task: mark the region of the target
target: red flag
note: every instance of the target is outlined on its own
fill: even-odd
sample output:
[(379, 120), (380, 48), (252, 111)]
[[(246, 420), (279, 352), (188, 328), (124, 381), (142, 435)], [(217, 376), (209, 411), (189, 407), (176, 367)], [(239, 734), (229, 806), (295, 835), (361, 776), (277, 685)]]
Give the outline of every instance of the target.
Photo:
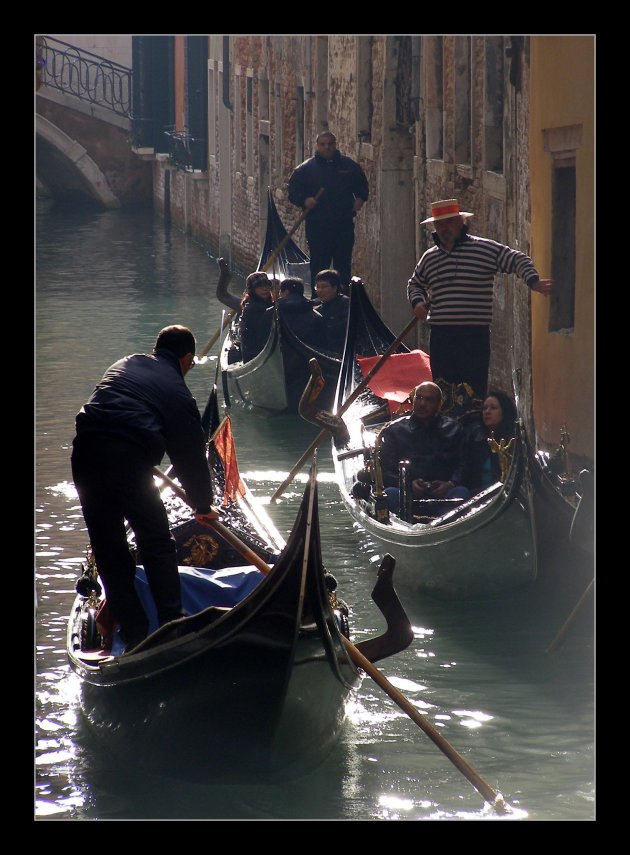
[(236, 501), (237, 495), (245, 495), (246, 490), (239, 473), (230, 417), (226, 416), (215, 432), (212, 438), (215, 449), (223, 464), (225, 476), (225, 481), (223, 505), (227, 506), (230, 502)]
[[(395, 412), (406, 399), (411, 391), (420, 383), (432, 380), (429, 355), (419, 349), (404, 353), (392, 354), (369, 382), (369, 388), (379, 397), (385, 399), (389, 402), (390, 412)], [(364, 378), (381, 356), (356, 357)]]

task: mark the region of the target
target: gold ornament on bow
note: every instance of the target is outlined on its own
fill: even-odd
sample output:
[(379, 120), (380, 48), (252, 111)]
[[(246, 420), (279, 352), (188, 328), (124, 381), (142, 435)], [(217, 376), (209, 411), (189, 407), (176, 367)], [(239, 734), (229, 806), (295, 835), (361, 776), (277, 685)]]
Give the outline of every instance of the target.
[(183, 564), (190, 566), (201, 567), (210, 567), (213, 560), (219, 552), (219, 543), (209, 535), (197, 534), (188, 540), (184, 545), (183, 549), (190, 552), (183, 560)]
[(504, 484), (511, 464), (512, 457), (511, 450), (515, 440), (514, 436), (507, 442), (503, 437), (498, 442), (494, 436), (493, 431), (487, 441), (489, 445), (491, 452), (499, 455), (500, 475), (500, 481)]

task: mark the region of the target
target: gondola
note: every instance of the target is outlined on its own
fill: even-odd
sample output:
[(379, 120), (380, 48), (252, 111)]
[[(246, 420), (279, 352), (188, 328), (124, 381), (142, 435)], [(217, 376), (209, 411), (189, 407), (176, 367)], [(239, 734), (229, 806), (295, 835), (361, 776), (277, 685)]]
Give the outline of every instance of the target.
[[(463, 502), (419, 500), (407, 503), (400, 516), (388, 512), (381, 485), (379, 494), (377, 440), (378, 432), (391, 418), (387, 392), (380, 389), (378, 395), (368, 386), (342, 415), (350, 437), (344, 444), (333, 440), (333, 459), (336, 478), (344, 502), (356, 522), (375, 542), (378, 550), (386, 550), (396, 558), (401, 586), (443, 598), (485, 598), (533, 581), (537, 575), (537, 554), (532, 492), (523, 427), (519, 419), (510, 467), (504, 480)], [(363, 379), (358, 358), (372, 345), (371, 356), (383, 353), (396, 338), (376, 313), (361, 282), (353, 279), (347, 338), (336, 396), (335, 413), (339, 411)], [(416, 377), (408, 384), (410, 388), (427, 377)], [(396, 353), (404, 353), (407, 349), (401, 346)]]
[[(270, 413), (297, 413), (300, 398), (309, 376), (308, 362), (312, 357), (317, 359), (331, 393), (328, 404), (332, 406), (332, 396), (336, 383), (341, 362), (337, 356), (319, 349), (299, 339), (275, 312), (268, 339), (262, 351), (249, 361), (241, 362), (235, 321), (230, 327), (222, 344), (220, 360), (223, 393), (226, 406), (241, 404), (258, 411)], [(283, 225), (269, 189), (268, 194), (268, 213), (265, 240), (258, 264), (258, 270), (266, 269), (280, 279), (290, 276), (299, 276), (304, 279), (306, 286), (310, 286), (310, 269), (308, 256), (292, 241)], [(217, 297), (233, 308), (231, 295), (220, 294), (217, 288)]]
[[(336, 597), (334, 580), (323, 567), (319, 535), (316, 474), (314, 466), (293, 528), (286, 545), (234, 469), (234, 457), (222, 456), (215, 438), (209, 445), (217, 499), (227, 501), (221, 522), (270, 567), (267, 575), (243, 561), (238, 551), (214, 531), (197, 525), (188, 507), (172, 495), (167, 503), (178, 550), (184, 607), (190, 615), (156, 629), (132, 651), (124, 654), (116, 631), (108, 630), (96, 568), (87, 561), (68, 620), (67, 653), (71, 669), (80, 678), (82, 709), (87, 720), (110, 751), (151, 770), (192, 780), (246, 780), (304, 773), (322, 761), (333, 746), (343, 720), (345, 700), (362, 677), (343, 645), (343, 636), (348, 634), (348, 608)], [(377, 582), (372, 596), (389, 621), (386, 634), (357, 645), (372, 662), (407, 646), (413, 634), (391, 584), (391, 565)], [(139, 554), (136, 585), (152, 623), (154, 611)], [(228, 488), (234, 492), (234, 500), (226, 498)]]

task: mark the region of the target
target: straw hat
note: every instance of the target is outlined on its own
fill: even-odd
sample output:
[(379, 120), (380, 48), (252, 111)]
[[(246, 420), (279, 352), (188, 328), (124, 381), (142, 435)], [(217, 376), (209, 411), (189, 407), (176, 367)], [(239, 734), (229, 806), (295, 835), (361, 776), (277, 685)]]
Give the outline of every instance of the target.
[(421, 224), (430, 223), (445, 219), (459, 215), (466, 218), (474, 216), (471, 212), (460, 211), (459, 204), (456, 199), (448, 199), (431, 203), (431, 210), (432, 216), (422, 221)]

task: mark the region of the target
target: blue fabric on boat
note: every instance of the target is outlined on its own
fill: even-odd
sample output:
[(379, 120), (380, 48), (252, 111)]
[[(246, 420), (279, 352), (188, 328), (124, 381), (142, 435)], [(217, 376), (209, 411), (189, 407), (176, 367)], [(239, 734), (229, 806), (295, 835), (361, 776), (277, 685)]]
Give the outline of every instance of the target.
[[(252, 565), (215, 570), (183, 566), (179, 566), (179, 572), (182, 595), (182, 606), (188, 615), (195, 614), (210, 606), (233, 607), (246, 598), (260, 583), (264, 577), (263, 573)], [(142, 565), (136, 568), (135, 586), (149, 621), (149, 633), (154, 632), (158, 627), (156, 607)], [(124, 645), (116, 628), (112, 645), (112, 655), (119, 655), (123, 651)]]

